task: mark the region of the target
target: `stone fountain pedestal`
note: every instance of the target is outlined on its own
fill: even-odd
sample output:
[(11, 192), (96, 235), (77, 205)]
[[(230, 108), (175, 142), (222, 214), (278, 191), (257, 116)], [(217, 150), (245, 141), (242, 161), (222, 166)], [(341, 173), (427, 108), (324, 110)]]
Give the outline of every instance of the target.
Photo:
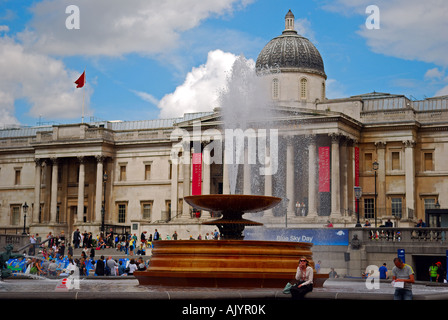
[[(203, 196), (191, 196), (184, 199), (193, 207), (204, 210), (222, 213), (222, 218), (206, 223), (217, 225), (224, 240), (199, 240), (153, 241), (154, 246), (147, 271), (135, 271), (134, 275), (141, 285), (175, 286), (180, 287), (243, 288), (282, 288), (295, 277), (299, 258), (305, 256), (314, 270), (314, 263), (312, 259), (311, 243), (271, 241), (244, 241), (243, 229), (247, 225), (263, 225), (259, 223), (244, 219), (241, 216), (246, 212), (255, 212), (269, 209), (281, 202), (280, 198), (264, 196), (234, 195), (207, 195)], [(321, 275), (314, 273), (314, 286), (320, 287), (329, 275)]]

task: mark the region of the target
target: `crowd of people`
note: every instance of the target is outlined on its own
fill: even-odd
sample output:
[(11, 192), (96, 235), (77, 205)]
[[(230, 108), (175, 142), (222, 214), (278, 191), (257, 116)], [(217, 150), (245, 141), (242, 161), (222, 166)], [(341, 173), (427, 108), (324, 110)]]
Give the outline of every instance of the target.
[[(57, 236), (49, 232), (44, 240), (39, 234), (29, 236), (31, 245), (28, 250), (29, 258), (17, 259), (10, 261), (10, 266), (14, 271), (44, 276), (59, 276), (75, 272), (81, 276), (97, 275), (102, 276), (132, 275), (135, 270), (144, 270), (148, 267), (142, 256), (146, 256), (146, 251), (152, 247), (154, 241), (163, 240), (178, 240), (179, 236), (176, 231), (171, 235), (167, 234), (164, 239), (156, 228), (153, 234), (148, 234), (146, 230), (141, 233), (139, 238), (136, 233), (115, 234), (112, 228), (105, 234), (101, 233), (95, 236), (90, 232), (75, 229), (71, 237), (71, 242), (63, 232)], [(102, 254), (99, 259), (95, 259), (96, 251), (112, 247), (129, 258), (114, 259), (110, 256), (106, 260)], [(199, 234), (197, 239), (218, 240), (220, 235), (216, 229), (213, 233), (208, 233), (203, 237)], [(74, 249), (82, 249), (79, 258), (74, 257)], [(191, 235), (189, 240), (195, 240)], [(133, 255), (140, 256), (134, 259)], [(41, 254), (43, 258), (36, 257)]]

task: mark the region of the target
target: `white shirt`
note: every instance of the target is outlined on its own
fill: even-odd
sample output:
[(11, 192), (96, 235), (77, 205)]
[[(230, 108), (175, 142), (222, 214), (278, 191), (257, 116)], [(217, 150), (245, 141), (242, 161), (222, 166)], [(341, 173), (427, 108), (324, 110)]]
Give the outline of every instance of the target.
[(305, 285), (312, 284), (313, 282), (313, 271), (312, 267), (308, 266), (307, 265), (305, 272), (306, 273), (303, 273), (301, 268), (299, 267), (298, 266), (295, 278), (295, 279), (301, 281), (306, 281), (302, 284)]

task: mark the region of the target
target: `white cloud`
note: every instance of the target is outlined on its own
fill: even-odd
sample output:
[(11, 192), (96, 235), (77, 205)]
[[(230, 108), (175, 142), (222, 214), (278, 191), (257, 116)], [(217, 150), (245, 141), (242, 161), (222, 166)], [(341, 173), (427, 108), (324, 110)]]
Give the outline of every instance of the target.
[(444, 87), (436, 92), (435, 96), (447, 96), (448, 94), (448, 85)]
[(75, 4), (79, 7), (80, 29), (70, 29), (65, 28), (65, 22), (69, 15), (65, 13), (66, 6), (73, 4), (73, 0), (48, 0), (36, 4), (32, 9), (34, 15), (29, 28), (19, 35), (25, 44), (40, 52), (65, 56), (78, 55), (87, 55), (120, 56), (128, 53), (151, 54), (158, 54), (177, 47), (180, 33), (198, 26), (200, 22), (214, 15), (226, 14), (247, 4), (246, 0), (209, 0), (205, 1), (191, 0), (134, 0), (130, 2), (118, 0), (78, 0)]
[(219, 106), (219, 98), (220, 94), (226, 85), (227, 78), (237, 57), (233, 54), (224, 52), (220, 50), (209, 51), (206, 63), (198, 67), (193, 68), (187, 75), (183, 84), (177, 87), (173, 93), (164, 96), (158, 105), (160, 109), (160, 118), (165, 118), (178, 117), (188, 112), (195, 112), (212, 111), (215, 107)]
[(330, 99), (334, 99), (343, 98), (348, 96), (348, 94), (346, 94), (344, 85), (335, 79), (330, 79), (330, 78), (326, 80), (326, 98)]
[(311, 26), (311, 22), (306, 18), (300, 18), (295, 20), (295, 25), (294, 23), (295, 28), (299, 35), (301, 35), (308, 38), (313, 44), (318, 44), (318, 42), (315, 37), (315, 33), (312, 29)]
[(150, 103), (154, 105), (158, 105), (159, 101), (159, 100), (152, 95), (148, 93), (140, 91), (134, 90), (129, 90), (132, 92), (142, 99), (143, 100)]
[[(376, 29), (368, 30), (363, 23), (357, 33), (367, 40), (367, 43), (374, 52), (390, 56), (411, 60), (417, 60), (427, 62), (434, 63), (440, 66), (448, 66), (448, 33), (445, 31), (448, 30), (448, 2), (439, 0), (429, 0), (425, 1), (417, 0), (378, 0), (374, 3), (380, 10), (380, 29)], [(364, 0), (360, 1), (350, 0), (338, 0), (327, 6), (327, 9), (338, 12), (342, 14), (353, 14), (364, 15), (367, 20), (368, 14), (364, 13), (366, 8), (371, 2)]]
[(74, 82), (80, 74), (66, 69), (65, 65), (60, 61), (42, 54), (27, 52), (24, 47), (13, 39), (5, 36), (0, 38), (0, 69), (2, 73), (0, 79), (0, 124), (17, 124), (18, 122), (14, 114), (14, 103), (19, 99), (25, 99), (31, 106), (29, 112), (30, 116), (57, 119), (67, 119), (81, 116), (83, 97), (82, 90), (87, 90), (85, 94), (85, 110), (89, 104), (90, 88), (87, 84), (84, 89), (76, 89)]
[(424, 76), (425, 80), (435, 79), (438, 80), (442, 79), (444, 76), (444, 72), (440, 70), (437, 68), (433, 68), (428, 70), (427, 71)]

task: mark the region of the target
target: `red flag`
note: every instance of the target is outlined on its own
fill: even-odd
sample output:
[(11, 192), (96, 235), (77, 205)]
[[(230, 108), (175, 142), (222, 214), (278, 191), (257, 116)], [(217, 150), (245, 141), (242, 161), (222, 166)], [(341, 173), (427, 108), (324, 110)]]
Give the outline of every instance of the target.
[(85, 84), (85, 70), (82, 74), (74, 83), (77, 84), (77, 88), (82, 88)]

